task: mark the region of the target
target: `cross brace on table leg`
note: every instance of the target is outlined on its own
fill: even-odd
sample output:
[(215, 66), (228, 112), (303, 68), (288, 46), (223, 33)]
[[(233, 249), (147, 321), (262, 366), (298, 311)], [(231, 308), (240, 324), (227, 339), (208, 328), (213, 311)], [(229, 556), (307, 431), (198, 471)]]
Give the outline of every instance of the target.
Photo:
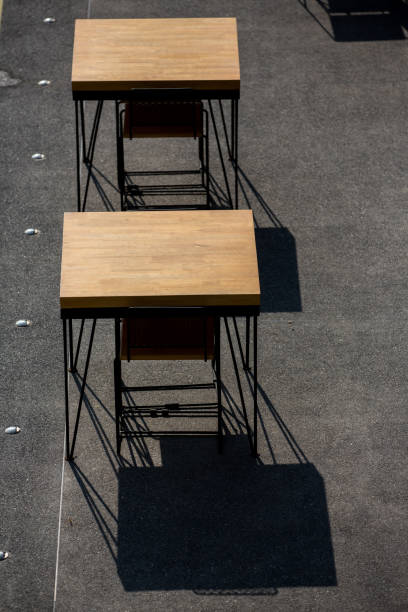
[[(96, 142), (103, 105), (103, 100), (98, 101), (93, 122), (90, 138), (87, 151), (86, 152), (85, 133), (85, 125), (83, 101), (75, 101), (76, 121), (77, 177), (77, 208), (78, 212), (84, 212), (85, 210), (88, 193)], [(84, 195), (84, 197), (81, 196), (80, 165), (80, 159), (81, 155), (80, 150), (80, 138), (79, 127), (78, 106), (79, 104), (82, 142), (82, 160), (87, 169), (87, 177)]]
[(238, 209), (238, 100), (232, 100), (232, 109), (233, 123), (232, 127), (233, 133), (233, 146), (231, 147), (232, 159), (231, 161), (233, 166), (234, 171), (235, 193), (235, 209)]
[(221, 371), (220, 348), (220, 317), (215, 317), (214, 325), (215, 329), (215, 364), (217, 396), (217, 421), (218, 425), (217, 429), (218, 451), (220, 453), (222, 453), (223, 440), (222, 435), (222, 429), (223, 425), (222, 414), (221, 387)]
[(212, 123), (216, 139), (217, 146), (221, 163), (224, 179), (228, 195), (228, 199), (230, 203), (230, 207), (233, 208), (233, 203), (227, 174), (223, 157), (221, 146), (215, 119), (212, 104), (210, 100), (207, 101), (209, 106)]
[(246, 336), (245, 341), (245, 357), (243, 351), (242, 344), (237, 325), (235, 317), (232, 317), (235, 333), (237, 339), (239, 351), (242, 363), (243, 369), (246, 370), (250, 370), (249, 358), (250, 348), (250, 318), (248, 315), (245, 319), (246, 323), (245, 336)]
[(222, 121), (223, 129), (228, 151), (229, 159), (231, 162), (232, 160), (232, 151), (230, 145), (228, 134), (227, 130), (225, 116), (222, 102), (223, 101), (219, 100), (219, 105), (220, 113)]
[[(258, 384), (257, 379), (258, 375), (257, 356), (258, 349), (257, 344), (257, 329), (258, 317), (256, 314), (253, 318), (253, 397), (254, 418), (253, 431), (254, 438), (253, 443), (253, 456), (257, 456), (257, 432), (258, 410), (257, 394), (258, 390)], [(247, 360), (249, 360), (249, 333), (250, 317), (246, 317), (246, 322), (248, 337), (247, 335), (246, 354), (247, 352), (246, 360), (244, 358), (241, 341), (235, 317), (232, 317), (236, 337), (243, 367), (244, 370), (250, 370), (245, 365)]]
[(69, 434), (70, 430), (69, 411), (68, 377), (67, 356), (67, 344), (66, 321), (64, 318), (63, 323), (64, 355), (65, 394), (65, 406), (66, 428), (66, 458), (68, 461), (72, 461), (77, 436), (80, 416), (84, 396), (89, 365), (96, 323), (96, 318), (93, 321), (86, 360), (85, 368), (81, 386), (75, 423), (73, 436), (71, 444)]
[(77, 366), (79, 355), (81, 343), (83, 332), (85, 319), (82, 319), (79, 333), (77, 343), (75, 354), (75, 358), (74, 359), (73, 346), (73, 334), (72, 319), (69, 319), (69, 366), (67, 370), (74, 374), (77, 370)]
[(227, 334), (228, 341), (230, 349), (236, 379), (242, 408), (244, 417), (251, 454), (254, 455), (255, 452), (251, 434), (245, 402), (240, 378), (235, 353), (233, 346), (231, 335), (227, 318), (224, 317), (224, 322)]

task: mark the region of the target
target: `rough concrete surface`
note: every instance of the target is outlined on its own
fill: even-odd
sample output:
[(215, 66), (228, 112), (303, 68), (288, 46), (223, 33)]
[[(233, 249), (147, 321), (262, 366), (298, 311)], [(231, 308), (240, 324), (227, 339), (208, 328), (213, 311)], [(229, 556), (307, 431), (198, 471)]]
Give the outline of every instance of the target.
[[(57, 0), (4, 0), (0, 38), (1, 230), (1, 273), (0, 550), (9, 551), (9, 558), (0, 562), (1, 611), (295, 610), (399, 612), (408, 608), (406, 528), (407, 493), (406, 424), (408, 318), (407, 259), (408, 138), (407, 13), (405, 3), (376, 0), (329, 0), (324, 5), (312, 0), (227, 0), (223, 1)], [(64, 436), (62, 341), (58, 296), (63, 211), (76, 210), (74, 109), (70, 88), (74, 18), (208, 17), (236, 16), (238, 20), (241, 78), (239, 150), (241, 205), (254, 211), (262, 293), (262, 312), (259, 323), (260, 458), (256, 462), (249, 454), (232, 365), (223, 331), (224, 402), (226, 409), (226, 450), (219, 456), (213, 440), (165, 440), (126, 445), (120, 461), (114, 450), (113, 393), (113, 336), (111, 323), (98, 321), (86, 400), (73, 464), (63, 462)], [(87, 210), (118, 209), (113, 104), (105, 104), (95, 158), (104, 195), (92, 185)], [(203, 379), (210, 374), (205, 364), (126, 364), (124, 373), (148, 384)], [(183, 142), (145, 143), (131, 153), (150, 167), (189, 162), (195, 153)], [(222, 176), (213, 137), (211, 141), (212, 175), (222, 190)], [(16, 319), (30, 318), (32, 326), (17, 330)], [(3, 430), (10, 425), (22, 427), (19, 435), (6, 435)], [(29, 226), (41, 230), (35, 237), (23, 234)], [(71, 395), (75, 399), (78, 379), (70, 379)], [(95, 103), (86, 103), (87, 120), (91, 118)], [(31, 160), (35, 152), (46, 154), (41, 162)], [(52, 81), (47, 88), (36, 85), (41, 78)], [(54, 24), (42, 22), (48, 15), (57, 18)]]

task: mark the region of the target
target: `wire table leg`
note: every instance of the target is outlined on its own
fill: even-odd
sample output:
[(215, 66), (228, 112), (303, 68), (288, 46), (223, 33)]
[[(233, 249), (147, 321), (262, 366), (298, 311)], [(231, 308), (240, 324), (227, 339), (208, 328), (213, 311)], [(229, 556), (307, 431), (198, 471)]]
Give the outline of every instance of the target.
[(253, 408), (254, 412), (253, 433), (254, 438), (253, 441), (253, 456), (256, 457), (258, 456), (257, 445), (257, 434), (258, 412), (258, 403), (257, 399), (258, 385), (258, 375), (257, 352), (257, 334), (258, 316), (255, 315), (253, 318), (253, 386)]
[(73, 348), (73, 326), (72, 319), (68, 319), (69, 339), (69, 364), (68, 368), (69, 372), (73, 373), (75, 371), (74, 367)]
[(69, 396), (68, 373), (67, 344), (67, 322), (64, 318), (62, 322), (63, 326), (63, 339), (64, 361), (64, 378), (65, 412), (65, 425), (66, 447), (66, 458), (68, 461), (69, 455), (69, 436), (70, 432), (69, 413)]
[(74, 362), (73, 365), (73, 370), (71, 371), (76, 372), (77, 370), (77, 366), (79, 354), (81, 343), (83, 332), (84, 327), (85, 319), (82, 319), (81, 322), (80, 330), (78, 338), (77, 345)]
[(245, 371), (250, 369), (249, 357), (250, 349), (250, 317), (248, 316), (247, 315), (246, 320), (246, 350), (244, 367)]
[(81, 212), (85, 211), (86, 204), (90, 181), (91, 174), (96, 141), (99, 127), (99, 124), (102, 112), (103, 104), (103, 100), (99, 100), (97, 104), (91, 135), (88, 147), (87, 155), (84, 161), (87, 167), (88, 172), (83, 200), (81, 208)]
[(208, 112), (204, 109), (205, 117), (205, 137), (204, 141), (205, 147), (205, 158), (204, 165), (205, 179), (206, 201), (208, 208), (212, 208), (211, 200), (210, 195), (210, 180), (209, 157), (209, 127)]
[(121, 444), (120, 423), (122, 408), (121, 370), (120, 347), (120, 319), (115, 317), (115, 348), (114, 371), (115, 408), (116, 443), (117, 454), (120, 455)]
[[(95, 147), (99, 126), (103, 105), (103, 100), (99, 100), (97, 104), (88, 149), (86, 151), (85, 134), (85, 126), (83, 101), (75, 101), (75, 115), (76, 137), (76, 168), (77, 190), (77, 211), (82, 213), (85, 209), (89, 186)], [(83, 198), (81, 192), (81, 163), (84, 162), (87, 168), (87, 176), (85, 190)]]
[(233, 110), (233, 122), (232, 129), (233, 127), (232, 142), (233, 143), (232, 150), (232, 162), (234, 170), (234, 179), (235, 183), (234, 187), (235, 195), (235, 209), (238, 209), (238, 100), (232, 100)]
[(224, 135), (227, 147), (230, 162), (231, 160), (232, 162), (232, 154), (226, 124), (225, 116), (223, 107), (222, 100), (218, 100), (220, 113), (223, 127)]
[(79, 102), (75, 100), (75, 115), (76, 137), (76, 170), (77, 192), (77, 211), (80, 212), (81, 210), (81, 187), (80, 166), (81, 162), (80, 143), (79, 120), (79, 112), (78, 110)]
[(231, 100), (231, 138), (230, 157), (230, 161), (233, 162), (234, 160), (234, 152), (235, 144), (234, 140), (235, 136), (234, 123), (234, 100)]
[(81, 121), (82, 147), (82, 160), (85, 161), (87, 157), (86, 150), (86, 135), (85, 128), (84, 107), (84, 103), (81, 99), (80, 106), (80, 117)]
[(124, 209), (124, 192), (125, 188), (124, 169), (124, 162), (123, 139), (122, 131), (120, 107), (120, 103), (117, 99), (115, 102), (115, 114), (116, 136), (117, 162), (117, 176), (118, 186), (120, 194), (120, 210), (123, 211)]
[(227, 318), (224, 317), (224, 322), (227, 334), (228, 341), (237, 383), (245, 424), (247, 431), (248, 440), (251, 454), (254, 455), (254, 450), (248, 418), (246, 406), (242, 388), (241, 381), (239, 374), (237, 362), (233, 345), (231, 335)]
[(212, 105), (211, 100), (208, 100), (208, 103), (210, 111), (211, 119), (216, 139), (217, 146), (222, 168), (225, 183), (228, 195), (228, 200), (230, 204), (231, 208), (233, 208), (233, 203), (227, 174), (223, 157), (220, 140), (214, 114)]
[(222, 414), (221, 391), (221, 375), (220, 352), (220, 317), (215, 317), (215, 353), (216, 375), (217, 397), (217, 409), (218, 433), (217, 437), (218, 445), (218, 452), (222, 454), (222, 445), (223, 441), (222, 434)]
[(94, 319), (93, 322), (88, 349), (85, 367), (82, 383), (80, 393), (74, 430), (71, 448), (69, 448), (69, 438), (68, 441), (68, 454), (67, 458), (70, 462), (73, 458), (73, 456), (78, 430), (79, 422), (81, 411), (83, 399), (85, 391), (86, 383), (87, 376), (92, 348), (95, 329), (96, 323), (96, 319)]

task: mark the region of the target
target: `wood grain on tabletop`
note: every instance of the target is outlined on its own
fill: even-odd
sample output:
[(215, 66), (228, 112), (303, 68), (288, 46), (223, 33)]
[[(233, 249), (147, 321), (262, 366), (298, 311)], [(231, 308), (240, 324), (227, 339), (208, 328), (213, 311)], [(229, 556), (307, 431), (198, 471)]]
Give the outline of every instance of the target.
[(138, 87), (190, 87), (196, 89), (217, 89), (239, 90), (240, 76), (236, 18), (194, 18), (182, 19), (76, 19), (72, 71), (72, 90), (127, 90)]
[(62, 308), (150, 306), (178, 306), (257, 305), (261, 302), (252, 210), (207, 211), (154, 211), (65, 213), (61, 270), (60, 304)]

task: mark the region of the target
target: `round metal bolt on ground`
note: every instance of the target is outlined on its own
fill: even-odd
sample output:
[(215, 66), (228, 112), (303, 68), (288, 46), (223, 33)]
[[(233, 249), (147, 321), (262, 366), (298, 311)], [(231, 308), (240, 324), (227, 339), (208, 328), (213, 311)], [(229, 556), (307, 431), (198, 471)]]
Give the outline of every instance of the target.
[(5, 429), (5, 433), (11, 435), (16, 434), (21, 432), (21, 428), (20, 428), (17, 426), (10, 426)]
[(50, 85), (51, 81), (44, 79), (39, 81), (38, 82), (37, 84), (42, 87), (45, 87)]
[(36, 153), (32, 155), (32, 159), (35, 161), (40, 161), (45, 159), (45, 155), (41, 153)]
[(24, 231), (24, 233), (27, 235), (35, 235), (39, 233), (39, 230), (35, 228), (29, 228)]
[(53, 17), (48, 17), (44, 19), (43, 22), (48, 24), (55, 23), (56, 19)]
[(31, 322), (32, 321), (23, 319), (21, 320), (16, 321), (16, 326), (19, 327), (26, 327), (31, 325)]
[(7, 559), (9, 557), (9, 553), (5, 551), (0, 551), (0, 561)]

